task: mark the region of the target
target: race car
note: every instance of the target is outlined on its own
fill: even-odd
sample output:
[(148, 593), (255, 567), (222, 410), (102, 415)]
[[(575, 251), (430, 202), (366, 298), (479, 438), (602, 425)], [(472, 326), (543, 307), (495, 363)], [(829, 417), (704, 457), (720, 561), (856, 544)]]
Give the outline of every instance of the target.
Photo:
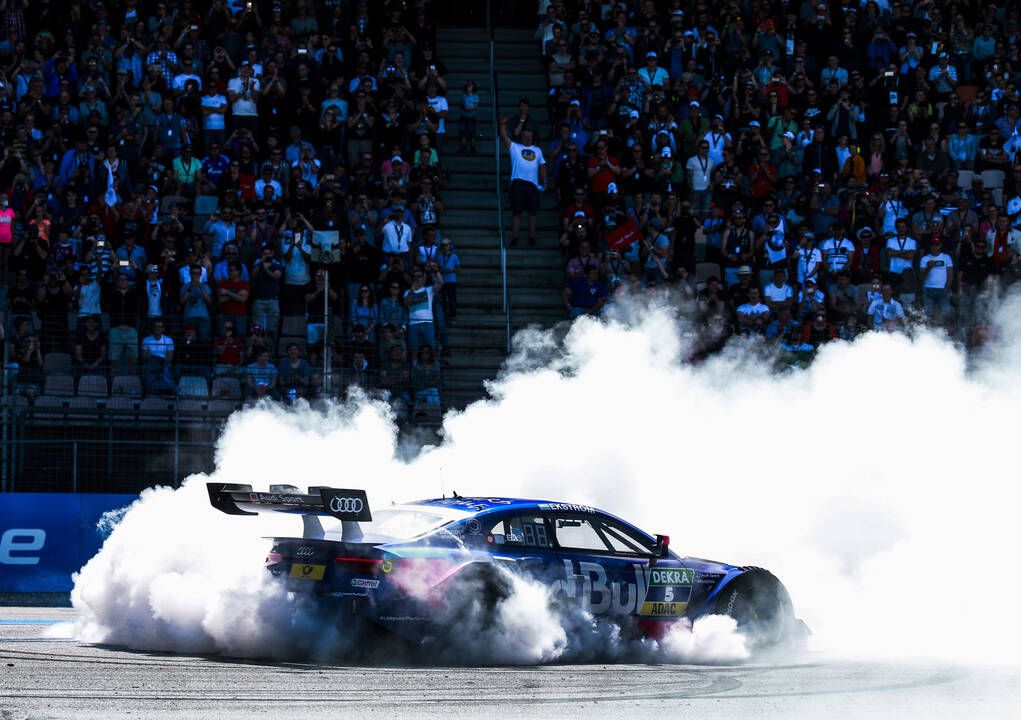
[(265, 563), (269, 572), (297, 594), (330, 603), (345, 619), (356, 618), (416, 645), (434, 641), (451, 620), (468, 611), (486, 616), (512, 591), (508, 573), (518, 573), (548, 585), (555, 602), (575, 605), (598, 619), (611, 619), (626, 631), (659, 639), (674, 623), (691, 621), (708, 614), (730, 614), (753, 648), (779, 645), (804, 633), (803, 623), (795, 619), (789, 593), (769, 571), (680, 556), (670, 549), (668, 536), (649, 534), (611, 514), (587, 505), (501, 497), (443, 497), (371, 510), (365, 491), (311, 486), (304, 494), (291, 485), (271, 485), (268, 493), (253, 491), (250, 485), (206, 483), (212, 506), (234, 516), (276, 511), (303, 516), (303, 537), (276, 537)]

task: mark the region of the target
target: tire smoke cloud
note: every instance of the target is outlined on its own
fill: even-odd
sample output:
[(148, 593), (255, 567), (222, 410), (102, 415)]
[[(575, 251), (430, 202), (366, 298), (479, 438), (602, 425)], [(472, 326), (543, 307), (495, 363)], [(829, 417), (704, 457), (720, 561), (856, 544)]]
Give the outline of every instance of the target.
[[(1011, 454), (1021, 390), (1021, 305), (1013, 298), (1001, 310), (1001, 341), (970, 368), (963, 353), (945, 338), (921, 330), (913, 336), (871, 334), (852, 344), (836, 343), (824, 348), (810, 368), (775, 375), (756, 348), (734, 347), (696, 367), (686, 363), (690, 331), (683, 316), (666, 302), (629, 306), (613, 320), (576, 322), (562, 339), (535, 330), (518, 336), (518, 350), (488, 389), (491, 396), (445, 418), (443, 440), (408, 459), (386, 403), (362, 396), (324, 412), (264, 406), (233, 415), (219, 441), (215, 474), (190, 478), (179, 489), (151, 488), (119, 519), (101, 551), (80, 571), (72, 594), (78, 639), (150, 650), (335, 661), (349, 657), (351, 638), (316, 612), (287, 596), (262, 568), (270, 535), (300, 535), (300, 524), (290, 518), (232, 518), (210, 508), (203, 484), (208, 480), (266, 487), (270, 482), (365, 488), (372, 507), (448, 494), (529, 497), (596, 505), (652, 531), (671, 535), (675, 552), (771, 569), (790, 590), (797, 614), (814, 630), (813, 647), (832, 656), (880, 659), (934, 658), (981, 663), (1011, 663), (1021, 624), (1012, 609), (996, 610), (997, 599), (1014, 597), (1018, 582), (1009, 571), (1018, 533), (1014, 520), (1019, 501)], [(612, 626), (553, 609), (546, 587), (515, 575), (512, 595), (497, 608), (498, 620), (462, 659), (483, 664), (627, 659), (678, 662), (736, 662), (749, 655), (730, 618), (712, 615), (657, 642), (623, 641)]]

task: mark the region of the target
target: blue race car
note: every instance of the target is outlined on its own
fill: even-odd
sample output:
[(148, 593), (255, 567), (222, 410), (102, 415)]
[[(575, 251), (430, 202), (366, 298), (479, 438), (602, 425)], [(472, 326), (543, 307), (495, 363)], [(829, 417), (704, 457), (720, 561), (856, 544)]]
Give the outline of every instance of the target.
[[(335, 604), (335, 610), (417, 644), (428, 643), (469, 603), (474, 612), (489, 612), (511, 592), (507, 570), (529, 576), (550, 586), (558, 602), (578, 604), (594, 616), (612, 619), (627, 632), (659, 638), (675, 623), (714, 613), (733, 616), (753, 647), (774, 646), (804, 633), (785, 588), (769, 571), (679, 556), (670, 549), (667, 535), (652, 536), (613, 515), (585, 505), (496, 497), (454, 497), (425, 500), (371, 511), (364, 491), (311, 486), (304, 495), (290, 485), (272, 485), (268, 493), (256, 492), (248, 485), (207, 483), (211, 505), (230, 515), (253, 515), (259, 512), (284, 512), (303, 516), (303, 537), (276, 537), (265, 564), (293, 592)], [(320, 518), (329, 518), (326, 528)]]

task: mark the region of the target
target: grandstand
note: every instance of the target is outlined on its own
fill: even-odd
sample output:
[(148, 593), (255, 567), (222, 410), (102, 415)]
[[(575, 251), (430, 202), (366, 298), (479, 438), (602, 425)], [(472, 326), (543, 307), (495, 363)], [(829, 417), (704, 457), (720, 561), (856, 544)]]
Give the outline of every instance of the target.
[[(402, 425), (436, 427), (443, 411), (482, 396), (484, 380), (497, 374), (517, 329), (602, 313), (621, 294), (668, 287), (692, 304), (711, 352), (732, 336), (758, 336), (793, 356), (810, 356), (821, 343), (870, 331), (904, 332), (914, 323), (937, 323), (971, 347), (990, 337), (991, 307), (1021, 275), (1021, 73), (1017, 8), (992, 4), (702, 1), (475, 3), (457, 9), (428, 1), (75, 2), (58, 18), (31, 4), (6, 7), (0, 50), (0, 298), (4, 336), (4, 488), (35, 482), (50, 490), (77, 481), (110, 482), (117, 458), (176, 457), (165, 471), (172, 483), (180, 477), (182, 442), (193, 442), (188, 458), (204, 457), (222, 419), (246, 403), (341, 400), (355, 386), (389, 398)], [(138, 431), (137, 450), (114, 452)]]

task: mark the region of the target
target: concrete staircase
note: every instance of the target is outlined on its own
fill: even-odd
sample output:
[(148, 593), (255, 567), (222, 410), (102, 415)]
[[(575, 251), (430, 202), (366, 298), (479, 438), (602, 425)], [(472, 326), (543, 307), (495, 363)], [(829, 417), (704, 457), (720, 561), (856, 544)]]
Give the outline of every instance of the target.
[[(458, 318), (448, 332), (452, 353), (446, 362), (446, 405), (459, 408), (484, 394), (483, 382), (496, 376), (507, 354), (506, 316), (503, 307), (497, 203), (504, 202), (505, 242), (510, 243), (511, 220), (506, 198), (509, 171), (507, 153), (501, 147), (505, 194), (501, 201), (496, 194), (496, 129), (492, 123), (493, 90), (489, 85), (489, 45), (486, 33), (478, 28), (441, 28), (438, 40), (438, 53), (448, 67), (448, 100), (450, 108), (443, 167), (451, 175), (442, 192), (446, 210), (441, 217), (443, 235), (453, 238), (462, 266), (458, 281)], [(563, 318), (558, 294), (561, 280), (556, 211), (553, 196), (546, 194), (539, 217), (536, 248), (529, 247), (524, 227), (521, 246), (508, 249), (508, 283), (512, 332), (532, 324), (547, 326)], [(533, 104), (533, 112), (546, 134), (545, 81), (530, 31), (497, 30), (496, 70), (502, 113), (515, 113), (519, 98), (526, 95)], [(470, 78), (478, 86), (481, 104), (478, 114), (477, 155), (458, 153), (459, 104), (462, 86)]]

